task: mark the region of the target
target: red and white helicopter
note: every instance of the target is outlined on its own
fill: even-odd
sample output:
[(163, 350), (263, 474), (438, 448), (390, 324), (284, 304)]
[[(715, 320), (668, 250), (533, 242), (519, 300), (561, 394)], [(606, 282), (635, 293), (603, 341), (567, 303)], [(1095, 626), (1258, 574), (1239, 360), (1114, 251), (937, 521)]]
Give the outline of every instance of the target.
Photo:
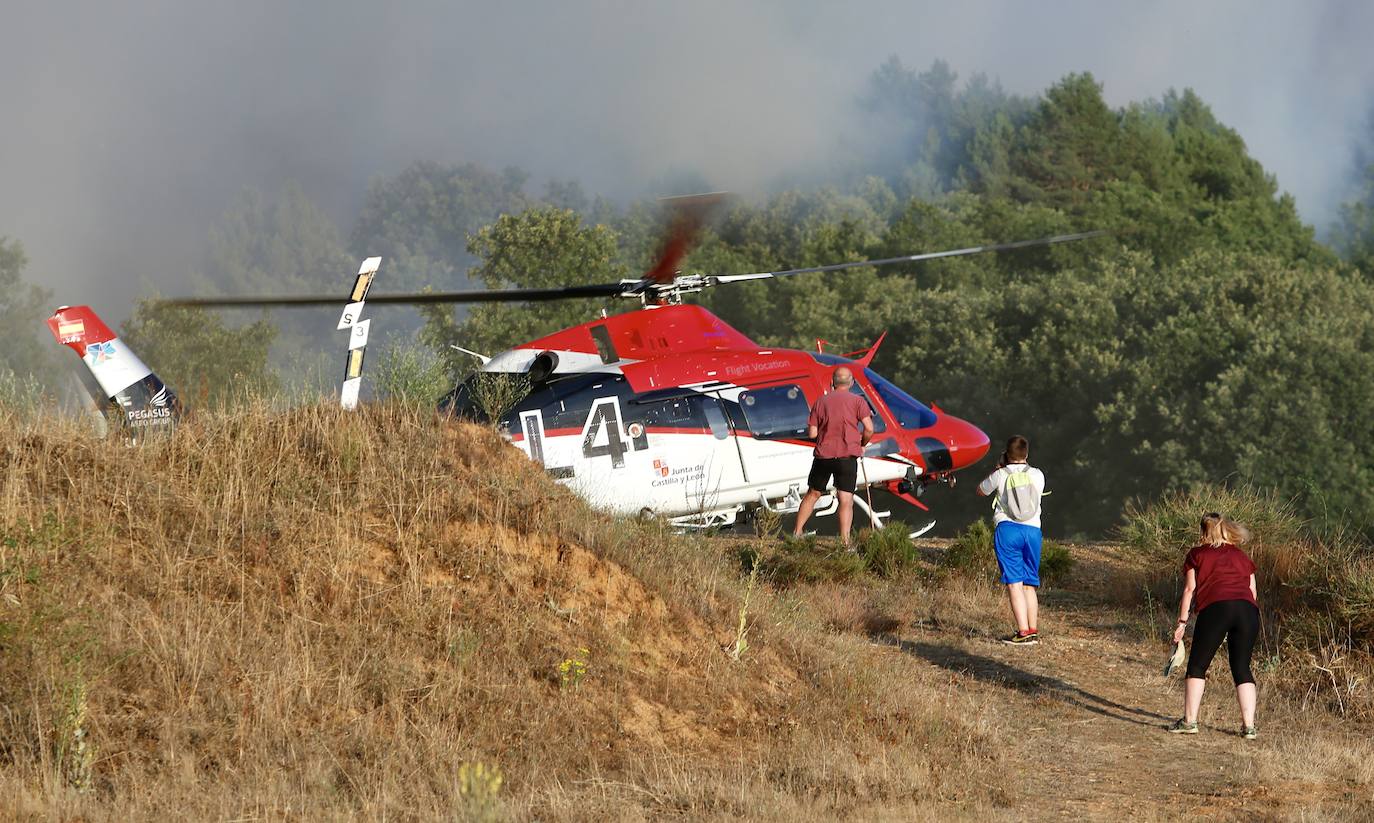
[[(916, 400), (869, 367), (879, 345), (845, 356), (760, 346), (700, 306), (675, 303), (603, 318), (547, 336), (494, 356), (443, 400), (440, 408), (463, 417), (482, 418), (479, 383), (493, 373), (528, 375), (531, 388), (500, 421), (513, 443), (594, 504), (622, 513), (650, 512), (671, 518), (678, 527), (731, 525), (743, 512), (759, 508), (794, 513), (805, 490), (814, 444), (806, 440), (809, 409), (830, 387), (834, 368), (847, 364), (855, 374), (853, 389), (871, 405), (876, 433), (861, 462), (861, 479), (924, 509), (917, 497), (928, 483), (952, 479), (952, 473), (979, 460), (988, 451), (989, 439), (978, 427)], [(857, 496), (856, 503), (877, 525), (885, 515)], [(821, 513), (833, 511), (834, 500), (822, 502)]]
[[(654, 513), (683, 528), (726, 526), (759, 509), (793, 513), (805, 491), (813, 444), (806, 439), (808, 410), (829, 389), (834, 368), (847, 364), (855, 375), (853, 390), (871, 406), (876, 433), (860, 463), (860, 484), (883, 489), (924, 511), (919, 497), (932, 482), (954, 483), (954, 473), (979, 461), (989, 449), (989, 437), (973, 424), (917, 400), (870, 368), (883, 338), (865, 350), (845, 355), (762, 347), (702, 307), (682, 302), (683, 296), (725, 284), (1009, 250), (1074, 241), (1107, 234), (1099, 231), (891, 258), (771, 272), (715, 276), (677, 273), (676, 268), (715, 199), (696, 197), (674, 203), (676, 217), (658, 264), (640, 279), (572, 287), (367, 296), (380, 260), (368, 258), (347, 301), (328, 296), (196, 298), (171, 302), (199, 306), (302, 306), (347, 304), (339, 328), (352, 330), (345, 386), (345, 406), (356, 399), (356, 385), (369, 322), (357, 320), (365, 304), (528, 302), (591, 297), (618, 297), (641, 301), (640, 310), (598, 318), (487, 357), (471, 352), (482, 364), (438, 403), (441, 412), (485, 421), (481, 382), (501, 374), (519, 380), (521, 394), (495, 421), (513, 444), (592, 503), (618, 513)], [(77, 349), (114, 405), (124, 408), (130, 424), (178, 407), (170, 393), (142, 363), (115, 373), (106, 346), (119, 345), (97, 319), (100, 335), (80, 337), (74, 323), (91, 325), (89, 308), (60, 310), (49, 323), (60, 341)], [(877, 527), (887, 515), (857, 495), (856, 504)], [(834, 512), (834, 499), (822, 500), (817, 514)]]

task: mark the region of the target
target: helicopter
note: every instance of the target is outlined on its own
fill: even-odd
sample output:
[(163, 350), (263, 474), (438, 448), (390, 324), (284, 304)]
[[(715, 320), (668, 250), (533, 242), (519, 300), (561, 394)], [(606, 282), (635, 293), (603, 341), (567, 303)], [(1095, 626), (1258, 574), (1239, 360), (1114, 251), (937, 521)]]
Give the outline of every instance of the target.
[[(480, 365), (437, 403), (440, 414), (495, 424), (513, 446), (596, 506), (621, 514), (653, 514), (682, 529), (726, 527), (762, 511), (795, 513), (806, 490), (813, 446), (806, 436), (810, 408), (830, 388), (832, 371), (843, 364), (855, 375), (852, 389), (870, 406), (875, 433), (859, 462), (861, 487), (878, 488), (924, 511), (921, 495), (934, 483), (955, 484), (955, 473), (979, 461), (989, 449), (989, 437), (975, 425), (914, 397), (871, 368), (886, 333), (867, 349), (842, 355), (827, 353), (819, 340), (816, 351), (763, 347), (704, 308), (682, 299), (715, 286), (1067, 243), (1110, 233), (1096, 231), (888, 258), (776, 271), (721, 275), (683, 274), (676, 268), (722, 196), (718, 193), (669, 199), (670, 226), (656, 264), (639, 279), (555, 288), (524, 288), (368, 296), (381, 259), (366, 259), (347, 300), (332, 296), (182, 298), (167, 302), (183, 306), (234, 307), (345, 305), (338, 328), (351, 330), (342, 401), (346, 408), (356, 403), (368, 322), (359, 319), (365, 304), (531, 302), (590, 297), (622, 298), (640, 302), (638, 310), (609, 314), (489, 356), (454, 347), (476, 357)], [(115, 404), (143, 416), (164, 387), (151, 372), (126, 382), (143, 365), (104, 381), (98, 368), (113, 373), (85, 339), (58, 333), (77, 316), (59, 311), (49, 323), (60, 342), (75, 348)], [(877, 528), (889, 514), (856, 495), (855, 504)], [(508, 383), (506, 402), (493, 409), (486, 390), (494, 379)], [(829, 515), (839, 507), (835, 494), (824, 496), (815, 513)], [(134, 384), (133, 397), (119, 398), (114, 383)]]
[[(762, 347), (702, 307), (679, 302), (601, 318), (525, 344), (491, 358), (441, 400), (440, 409), (457, 417), (497, 422), (510, 441), (593, 504), (621, 514), (653, 513), (684, 529), (732, 526), (741, 515), (767, 510), (782, 514), (796, 512), (804, 493), (814, 445), (806, 438), (810, 409), (830, 387), (833, 370), (844, 364), (855, 374), (851, 390), (867, 402), (876, 431), (859, 464), (864, 486), (879, 487), (924, 510), (919, 497), (931, 482), (954, 482), (953, 473), (981, 459), (990, 446), (987, 435), (972, 424), (920, 402), (870, 368), (881, 342), (847, 355)], [(483, 406), (482, 383), (496, 375), (524, 375), (529, 389), (494, 421)], [(887, 515), (856, 495), (855, 504), (878, 526)], [(833, 514), (838, 500), (827, 494), (817, 513)]]

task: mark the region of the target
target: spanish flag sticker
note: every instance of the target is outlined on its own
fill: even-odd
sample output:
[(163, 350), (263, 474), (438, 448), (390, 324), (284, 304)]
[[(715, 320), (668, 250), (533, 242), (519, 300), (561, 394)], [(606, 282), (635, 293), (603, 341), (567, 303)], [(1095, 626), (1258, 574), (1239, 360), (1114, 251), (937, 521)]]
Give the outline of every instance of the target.
[(58, 329), (58, 336), (65, 337), (79, 335), (84, 333), (84, 321), (77, 320), (72, 322), (60, 323)]

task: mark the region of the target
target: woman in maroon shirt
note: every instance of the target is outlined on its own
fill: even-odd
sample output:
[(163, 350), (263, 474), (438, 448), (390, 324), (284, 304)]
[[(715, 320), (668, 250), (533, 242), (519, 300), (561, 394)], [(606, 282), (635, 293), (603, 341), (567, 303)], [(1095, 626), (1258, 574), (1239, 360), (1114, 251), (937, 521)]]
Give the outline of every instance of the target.
[(1191, 605), (1197, 605), (1197, 618), (1185, 682), (1185, 716), (1169, 728), (1173, 733), (1195, 734), (1207, 670), (1223, 639), (1227, 640), (1229, 661), (1242, 719), (1242, 737), (1255, 739), (1256, 687), (1249, 662), (1260, 629), (1254, 562), (1237, 546), (1249, 538), (1246, 527), (1210, 512), (1201, 519), (1201, 543), (1190, 550), (1184, 564), (1185, 581), (1174, 642), (1180, 642), (1184, 634)]

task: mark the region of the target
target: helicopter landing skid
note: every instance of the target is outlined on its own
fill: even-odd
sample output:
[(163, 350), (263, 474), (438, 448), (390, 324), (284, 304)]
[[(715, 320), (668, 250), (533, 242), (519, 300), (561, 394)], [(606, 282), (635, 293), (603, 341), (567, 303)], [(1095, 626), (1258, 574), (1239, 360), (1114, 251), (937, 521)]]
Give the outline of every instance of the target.
[(853, 497), (855, 506), (864, 512), (869, 518), (871, 524), (874, 529), (879, 529), (883, 528), (883, 518), (887, 518), (891, 515), (891, 511), (875, 511), (870, 505), (866, 498), (856, 494)]
[[(800, 508), (802, 493), (799, 486), (793, 485), (785, 496), (775, 504), (771, 503), (763, 491), (759, 491), (759, 508), (778, 514), (795, 514)], [(827, 493), (818, 499), (816, 506), (813, 511), (813, 516), (822, 517), (834, 514), (838, 509), (838, 500), (835, 495)]]
[(739, 505), (731, 508), (694, 513), (670, 519), (669, 524), (676, 530), (682, 532), (729, 527), (736, 523), (739, 512), (743, 510), (743, 506)]
[(931, 531), (936, 526), (936, 521), (932, 520), (923, 526), (912, 532), (907, 536), (911, 539), (915, 539)]

